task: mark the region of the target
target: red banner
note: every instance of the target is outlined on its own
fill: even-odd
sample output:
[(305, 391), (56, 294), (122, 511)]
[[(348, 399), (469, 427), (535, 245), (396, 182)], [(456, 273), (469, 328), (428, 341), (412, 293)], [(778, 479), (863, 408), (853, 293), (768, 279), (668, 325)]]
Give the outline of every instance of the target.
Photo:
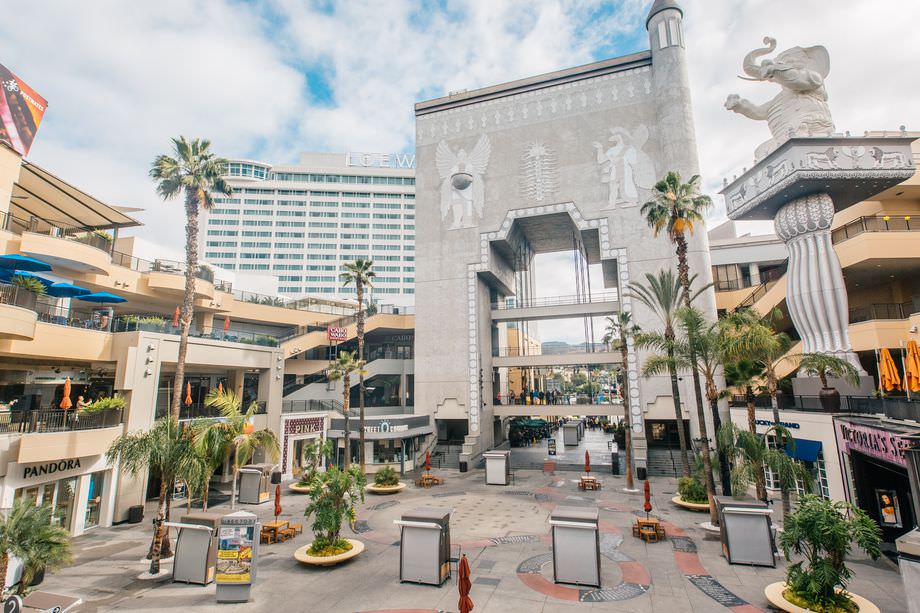
[(327, 327), (327, 337), (329, 341), (334, 342), (343, 342), (348, 341), (347, 328), (343, 327)]
[(28, 154), (47, 106), (47, 101), (7, 68), (0, 63), (0, 140), (8, 144), (16, 151), (24, 156)]

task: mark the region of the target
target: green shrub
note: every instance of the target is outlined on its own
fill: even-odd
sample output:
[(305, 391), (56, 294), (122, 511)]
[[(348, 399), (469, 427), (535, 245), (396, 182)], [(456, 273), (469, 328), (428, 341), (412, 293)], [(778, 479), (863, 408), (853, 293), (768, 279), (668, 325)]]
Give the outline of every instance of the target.
[(21, 275), (14, 275), (11, 280), (12, 284), (22, 289), (38, 295), (44, 295), (46, 292), (46, 286), (35, 277), (28, 277)]
[(125, 399), (119, 396), (113, 396), (99, 399), (82, 407), (80, 413), (93, 413), (105, 410), (118, 409), (124, 409), (126, 405)]
[[(343, 547), (340, 532), (344, 522), (354, 523), (356, 516), (357, 505), (364, 501), (364, 488), (366, 484), (366, 478), (357, 465), (352, 465), (345, 471), (333, 465), (325, 473), (321, 473), (313, 481), (310, 495), (311, 501), (305, 509), (305, 517), (315, 516), (313, 525), (314, 541), (311, 551), (322, 551), (328, 548), (339, 549)], [(334, 555), (333, 552), (319, 555)]]
[(374, 478), (374, 482), (376, 486), (385, 487), (391, 487), (399, 484), (399, 475), (394, 468), (387, 466), (376, 472)]
[(705, 484), (696, 477), (680, 477), (678, 485), (678, 492), (682, 500), (686, 502), (697, 503), (701, 504), (708, 503), (708, 497)]

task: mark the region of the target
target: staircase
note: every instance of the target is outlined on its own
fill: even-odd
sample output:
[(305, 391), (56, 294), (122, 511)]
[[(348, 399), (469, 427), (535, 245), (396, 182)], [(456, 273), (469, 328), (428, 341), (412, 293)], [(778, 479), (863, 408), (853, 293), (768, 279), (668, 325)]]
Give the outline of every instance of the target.
[(459, 456), (463, 446), (459, 444), (452, 444), (445, 442), (439, 442), (436, 447), (432, 455), (432, 463), (433, 467), (454, 469), (459, 469)]
[(674, 450), (658, 448), (647, 448), (647, 467), (649, 476), (657, 476), (678, 477), (681, 473), (681, 467), (680, 454), (679, 450)]

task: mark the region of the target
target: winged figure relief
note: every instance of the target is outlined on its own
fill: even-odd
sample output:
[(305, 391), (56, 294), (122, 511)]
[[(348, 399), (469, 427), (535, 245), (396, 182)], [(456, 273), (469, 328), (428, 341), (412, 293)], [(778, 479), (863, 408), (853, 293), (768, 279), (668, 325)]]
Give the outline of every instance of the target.
[(484, 186), (483, 177), (489, 161), (491, 148), (487, 135), (482, 135), (470, 153), (462, 148), (454, 152), (444, 139), (439, 143), (436, 152), (436, 165), (441, 182), (441, 210), (442, 220), (446, 220), (449, 214), (453, 216), (449, 230), (476, 226), (483, 213), (484, 199)]
[(605, 208), (609, 209), (634, 206), (638, 204), (642, 196), (641, 191), (646, 191), (652, 188), (655, 182), (655, 170), (653, 160), (642, 150), (649, 137), (649, 131), (643, 124), (631, 132), (624, 127), (614, 127), (609, 130), (608, 144), (593, 143), (596, 154), (596, 160), (601, 170), (602, 182), (608, 184), (608, 202)]

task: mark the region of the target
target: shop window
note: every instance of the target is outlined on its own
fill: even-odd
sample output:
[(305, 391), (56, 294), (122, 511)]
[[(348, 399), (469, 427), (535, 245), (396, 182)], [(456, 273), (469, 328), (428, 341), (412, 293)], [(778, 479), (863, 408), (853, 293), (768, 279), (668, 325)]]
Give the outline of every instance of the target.
[(105, 471), (100, 471), (91, 474), (87, 495), (87, 504), (84, 524), (86, 529), (98, 526), (100, 521), (102, 494), (104, 485)]

